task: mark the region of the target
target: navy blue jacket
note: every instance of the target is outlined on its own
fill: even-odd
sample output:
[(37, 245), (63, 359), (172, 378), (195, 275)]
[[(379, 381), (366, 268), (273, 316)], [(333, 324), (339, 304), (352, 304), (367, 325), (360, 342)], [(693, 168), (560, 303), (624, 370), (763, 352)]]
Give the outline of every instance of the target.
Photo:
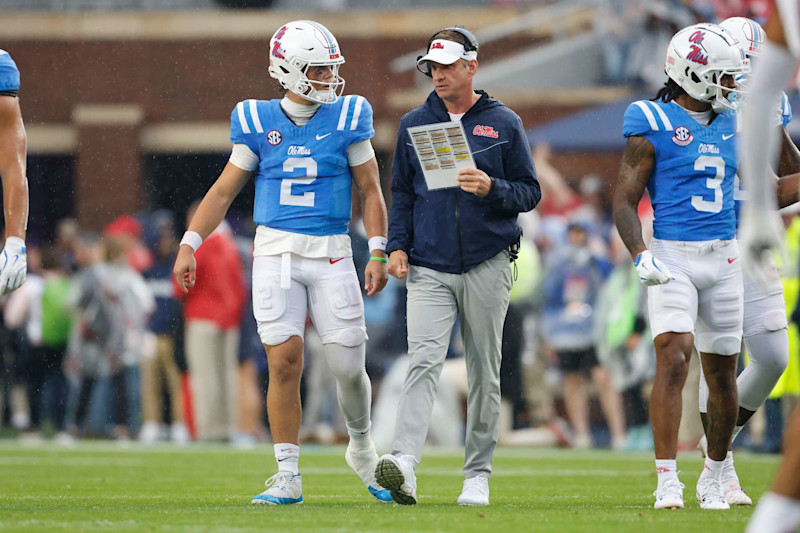
[(409, 127), (451, 121), (442, 100), (433, 91), (424, 104), (408, 113), (401, 119), (392, 169), (392, 208), (389, 219), (389, 240), (387, 251), (403, 250), (409, 255), (409, 263), (448, 273), (464, 273), (490, 258), (517, 241), (521, 233), (517, 220), (518, 213), (532, 210), (542, 197), (522, 120), (502, 103), (481, 92), (480, 98), (461, 119), (477, 167), (494, 179), (490, 192), (484, 199), (455, 187), (428, 191), (420, 165), (407, 131)]

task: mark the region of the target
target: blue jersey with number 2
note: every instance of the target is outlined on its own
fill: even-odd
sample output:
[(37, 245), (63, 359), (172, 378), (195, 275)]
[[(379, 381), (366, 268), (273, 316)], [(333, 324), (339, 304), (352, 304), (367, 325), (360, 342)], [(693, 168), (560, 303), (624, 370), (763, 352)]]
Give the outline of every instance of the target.
[(255, 177), (254, 220), (257, 224), (284, 231), (309, 235), (322, 236), (347, 233), (351, 212), (352, 179), (347, 158), (347, 146), (374, 137), (372, 107), (363, 96), (347, 95), (333, 104), (322, 105), (306, 125), (299, 127), (288, 118), (280, 107), (280, 100), (246, 100), (237, 104), (231, 115), (231, 142), (248, 146), (261, 159)]
[(655, 150), (655, 166), (647, 186), (654, 209), (654, 236), (659, 239), (682, 241), (699, 241), (719, 239), (733, 239), (736, 235), (736, 219), (734, 207), (734, 183), (738, 165), (736, 138), (736, 119), (733, 113), (717, 115), (710, 125), (702, 126), (675, 102), (636, 101), (629, 106), (624, 116), (623, 133), (626, 137), (639, 136), (651, 142)]

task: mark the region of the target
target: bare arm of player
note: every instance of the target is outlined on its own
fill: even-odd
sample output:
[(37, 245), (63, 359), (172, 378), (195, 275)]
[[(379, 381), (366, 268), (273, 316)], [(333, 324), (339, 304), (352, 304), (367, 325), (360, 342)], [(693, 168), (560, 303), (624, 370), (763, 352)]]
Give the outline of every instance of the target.
[[(381, 188), (377, 160), (373, 157), (365, 163), (350, 168), (354, 180), (364, 195), (364, 224), (368, 237), (386, 237), (387, 233), (388, 219), (386, 206)], [(384, 289), (388, 279), (387, 264), (381, 261), (369, 260), (365, 270), (365, 287), (368, 297)], [(372, 257), (386, 258), (385, 250), (369, 250)]]
[(620, 235), (628, 250), (634, 258), (646, 249), (642, 235), (642, 228), (638, 213), (638, 206), (653, 170), (655, 161), (653, 145), (647, 140), (638, 136), (631, 136), (627, 140), (613, 197), (613, 219)]
[[(193, 231), (197, 233), (204, 239), (221, 223), (232, 202), (250, 178), (252, 172), (241, 169), (233, 164), (228, 163), (216, 181), (203, 198), (189, 224), (188, 231)], [(194, 257), (194, 251), (189, 245), (180, 245), (173, 270), (179, 288), (185, 293), (196, 283), (196, 261)]]
[(25, 240), (29, 208), (28, 185), (26, 174), (26, 168), (27, 138), (17, 97), (7, 96), (0, 96), (0, 174), (2, 178), (3, 196), (3, 206), (6, 230), (6, 237), (18, 237)]
[(778, 207), (783, 208), (793, 204), (800, 200), (800, 151), (794, 143), (785, 128), (782, 128), (782, 136), (778, 172), (780, 176), (777, 188), (777, 193)]
[(786, 128), (781, 128), (781, 146), (779, 156), (779, 160), (778, 175), (783, 176), (800, 173), (800, 151), (794, 143)]

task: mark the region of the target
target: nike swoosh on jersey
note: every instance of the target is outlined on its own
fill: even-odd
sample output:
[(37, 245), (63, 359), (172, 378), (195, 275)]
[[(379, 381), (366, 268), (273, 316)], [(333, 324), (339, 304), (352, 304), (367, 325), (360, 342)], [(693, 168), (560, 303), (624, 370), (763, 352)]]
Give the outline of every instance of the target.
[(318, 134), (315, 136), (318, 141), (323, 139), (330, 135), (331, 135), (332, 132), (327, 133), (322, 135)]
[(329, 259), (330, 264), (335, 264), (335, 263), (345, 258), (341, 257), (340, 258), (334, 259)]
[(724, 133), (722, 136), (723, 141), (724, 141), (728, 140), (734, 136), (735, 136), (735, 133), (733, 134), (725, 135)]
[(739, 258), (737, 257), (733, 257), (735, 258), (728, 258), (727, 260), (729, 264), (731, 264)]

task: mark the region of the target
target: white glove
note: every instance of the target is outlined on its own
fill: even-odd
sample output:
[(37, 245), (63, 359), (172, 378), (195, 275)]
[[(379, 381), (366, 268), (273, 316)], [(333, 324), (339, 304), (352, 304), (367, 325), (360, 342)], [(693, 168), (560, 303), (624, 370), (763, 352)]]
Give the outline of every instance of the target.
[(674, 279), (669, 270), (664, 264), (653, 256), (649, 250), (645, 250), (637, 255), (634, 262), (636, 268), (639, 276), (640, 282), (647, 286), (660, 285), (665, 284)]
[(27, 267), (26, 247), (24, 241), (18, 237), (7, 237), (4, 248), (0, 257), (0, 296), (8, 294), (21, 286), (26, 281)]
[(770, 282), (775, 280), (777, 274), (770, 258), (773, 249), (779, 252), (782, 260), (780, 264), (786, 264), (786, 252), (783, 245), (784, 239), (784, 228), (779, 215), (775, 212), (759, 212), (747, 202), (743, 211), (739, 240), (740, 253), (742, 258), (742, 268), (744, 273), (763, 287), (768, 286)]

